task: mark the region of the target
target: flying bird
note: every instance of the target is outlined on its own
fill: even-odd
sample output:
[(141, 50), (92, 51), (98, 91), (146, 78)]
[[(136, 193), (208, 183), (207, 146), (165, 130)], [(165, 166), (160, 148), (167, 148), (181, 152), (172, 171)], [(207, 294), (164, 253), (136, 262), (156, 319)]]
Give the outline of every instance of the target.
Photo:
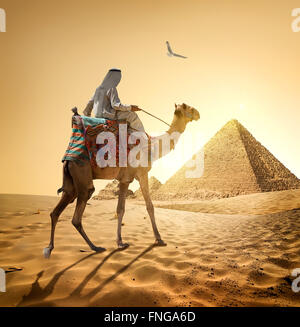
[(168, 50), (167, 56), (168, 55), (170, 57), (174, 56), (182, 58), (187, 58), (187, 57), (177, 54), (173, 52), (168, 41), (166, 41), (167, 46)]

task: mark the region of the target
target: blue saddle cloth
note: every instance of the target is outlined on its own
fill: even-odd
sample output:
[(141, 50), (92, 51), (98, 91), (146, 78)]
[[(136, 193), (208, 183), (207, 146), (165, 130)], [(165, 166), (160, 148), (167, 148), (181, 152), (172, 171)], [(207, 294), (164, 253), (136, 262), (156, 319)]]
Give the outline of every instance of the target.
[(83, 122), (84, 126), (84, 128), (87, 128), (89, 126), (94, 127), (101, 124), (107, 124), (107, 119), (103, 118), (98, 118), (83, 116), (82, 114), (81, 118)]

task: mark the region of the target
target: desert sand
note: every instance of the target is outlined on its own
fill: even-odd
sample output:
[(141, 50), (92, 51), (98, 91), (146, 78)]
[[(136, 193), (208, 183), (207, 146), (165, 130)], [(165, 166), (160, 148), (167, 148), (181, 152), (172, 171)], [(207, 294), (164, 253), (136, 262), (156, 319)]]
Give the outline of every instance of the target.
[[(168, 243), (167, 247), (153, 247), (154, 240), (151, 225), (144, 205), (134, 200), (127, 200), (123, 231), (123, 240), (130, 243), (128, 250), (116, 251), (116, 232), (117, 222), (114, 217), (116, 200), (90, 200), (84, 215), (83, 223), (87, 233), (97, 245), (106, 247), (107, 251), (98, 254), (91, 252), (71, 223), (74, 205), (70, 205), (62, 215), (57, 226), (54, 251), (50, 259), (43, 259), (42, 250), (49, 243), (50, 222), (49, 213), (57, 201), (57, 197), (22, 195), (0, 195), (0, 267), (7, 271), (7, 293), (0, 293), (0, 306), (300, 306), (300, 293), (294, 293), (291, 288), (292, 279), (291, 272), (294, 268), (300, 268), (300, 190), (256, 194), (212, 201), (202, 201), (194, 205), (183, 203), (174, 209), (156, 208), (156, 219), (162, 238)], [(196, 212), (182, 211), (192, 209)]]

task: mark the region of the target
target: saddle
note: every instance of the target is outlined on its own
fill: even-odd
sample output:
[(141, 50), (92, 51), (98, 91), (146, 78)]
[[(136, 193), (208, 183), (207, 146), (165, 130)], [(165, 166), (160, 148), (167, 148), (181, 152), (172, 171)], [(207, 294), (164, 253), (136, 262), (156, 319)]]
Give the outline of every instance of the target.
[[(127, 124), (128, 129), (128, 124), (126, 120), (113, 120), (101, 118), (96, 118), (84, 116), (80, 116), (78, 113), (77, 108), (72, 109), (74, 114), (72, 117), (72, 132), (69, 144), (62, 161), (75, 161), (80, 164), (85, 164), (88, 160), (92, 168), (93, 176), (95, 178), (105, 178), (104, 175), (108, 180), (106, 170), (114, 175), (120, 170), (119, 163), (119, 124)], [(96, 160), (98, 151), (107, 144), (97, 144), (97, 136), (102, 132), (109, 132), (113, 134), (115, 138), (115, 146), (111, 149), (111, 153), (114, 153), (116, 157), (116, 166), (113, 170), (112, 167), (102, 168), (99, 167)], [(129, 145), (128, 142), (130, 131), (127, 135), (127, 154), (134, 145)], [(103, 156), (106, 160), (107, 157)]]
[(108, 125), (112, 123), (110, 122), (114, 122), (114, 124), (128, 124), (126, 120), (117, 120), (102, 118), (90, 117), (86, 116), (82, 116), (78, 114), (78, 110), (75, 106), (72, 110), (73, 114), (74, 113), (72, 117), (72, 126), (75, 122), (76, 125), (81, 126), (85, 129), (89, 126), (94, 127), (96, 127), (98, 125)]

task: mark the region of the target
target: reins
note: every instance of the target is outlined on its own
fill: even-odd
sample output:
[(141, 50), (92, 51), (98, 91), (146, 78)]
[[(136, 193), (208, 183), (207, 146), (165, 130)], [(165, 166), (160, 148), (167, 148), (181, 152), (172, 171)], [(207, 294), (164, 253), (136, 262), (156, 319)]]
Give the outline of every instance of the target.
[[(143, 109), (141, 109), (141, 111), (149, 115), (158, 120), (162, 122), (168, 126), (171, 127), (171, 125), (166, 122), (158, 117), (148, 112)], [(72, 110), (72, 111), (75, 117), (76, 116), (78, 115), (79, 117), (78, 110), (75, 106)]]
[(170, 127), (172, 126), (168, 124), (168, 123), (154, 115), (142, 109), (141, 110), (141, 111), (151, 116), (164, 123)]

